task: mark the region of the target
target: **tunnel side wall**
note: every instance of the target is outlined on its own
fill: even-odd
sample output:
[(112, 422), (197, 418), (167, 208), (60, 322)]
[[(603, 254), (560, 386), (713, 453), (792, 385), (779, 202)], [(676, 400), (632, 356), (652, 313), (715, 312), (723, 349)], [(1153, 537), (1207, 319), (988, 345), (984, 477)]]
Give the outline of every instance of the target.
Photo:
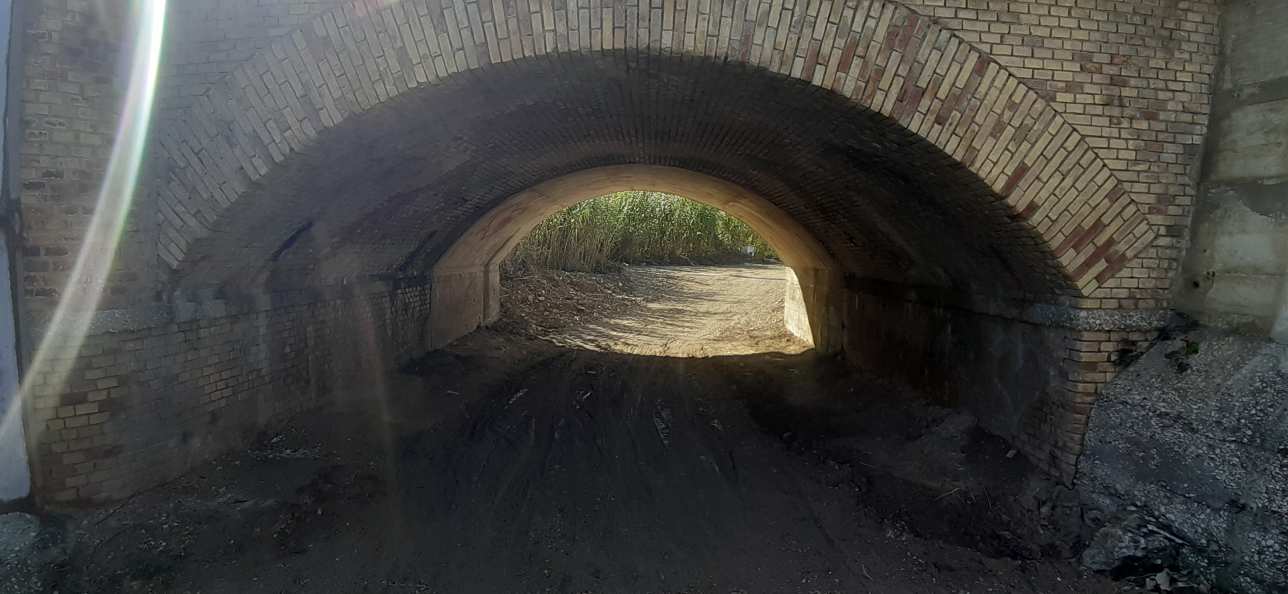
[(1123, 351), (1132, 351), (1155, 334), (1149, 330), (1093, 330), (1056, 322), (1058, 306), (983, 303), (977, 298), (958, 299), (908, 287), (850, 285), (846, 288), (844, 349), (848, 361), (947, 406), (959, 406), (976, 416), (982, 428), (1011, 442), (1027, 458), (1051, 474), (1071, 483), (1074, 478), (1090, 413), (1099, 388), (1117, 372), (1116, 356)]
[(800, 280), (795, 272), (789, 268), (785, 268), (784, 323), (788, 332), (797, 337), (813, 345), (815, 341), (810, 325), (809, 310)]
[(500, 272), (497, 266), (482, 266), (473, 268), (437, 272), (434, 276), (428, 332), (428, 347), (432, 349), (440, 348), (463, 336), (498, 319), (500, 315)]
[(227, 450), (248, 447), (262, 430), (295, 413), (318, 406), (341, 389), (372, 391), (387, 371), (423, 351), (431, 288), (425, 283), (394, 286), (384, 283), (244, 296), (238, 299), (180, 303), (150, 320), (118, 316), (123, 312), (100, 312), (79, 353), (67, 343), (53, 343), (54, 357), (64, 348), (71, 358), (70, 375), (61, 389), (35, 382), (26, 412), (37, 494), (45, 504), (117, 499), (170, 479)]

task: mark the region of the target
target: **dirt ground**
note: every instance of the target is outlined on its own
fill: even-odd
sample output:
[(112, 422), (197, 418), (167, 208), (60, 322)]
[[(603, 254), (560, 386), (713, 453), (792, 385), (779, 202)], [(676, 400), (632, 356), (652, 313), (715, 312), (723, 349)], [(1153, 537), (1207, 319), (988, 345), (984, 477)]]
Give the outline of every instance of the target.
[(508, 328), (574, 349), (678, 357), (700, 357), (771, 352), (801, 353), (810, 346), (784, 331), (782, 318), (784, 305), (783, 285), (786, 269), (779, 265), (748, 265), (733, 267), (707, 266), (659, 266), (625, 267), (620, 274), (592, 274), (551, 271), (529, 271), (513, 275), (502, 288), (509, 321), (518, 322)]
[(1124, 586), (1080, 570), (1069, 558), (1078, 539), (1075, 505), (1066, 491), (1041, 479), (1002, 442), (981, 432), (967, 415), (920, 403), (915, 396), (848, 371), (836, 360), (818, 357), (781, 331), (781, 268), (761, 267), (634, 269), (612, 278), (551, 274), (514, 279), (504, 297), (507, 319), (380, 381), (348, 391), (329, 406), (265, 434), (251, 450), (233, 453), (115, 507), (44, 519), (66, 559), (48, 568), (51, 589), (61, 592), (255, 592), (594, 593), (639, 592), (960, 594), (993, 592), (1090, 594), (1127, 591)]

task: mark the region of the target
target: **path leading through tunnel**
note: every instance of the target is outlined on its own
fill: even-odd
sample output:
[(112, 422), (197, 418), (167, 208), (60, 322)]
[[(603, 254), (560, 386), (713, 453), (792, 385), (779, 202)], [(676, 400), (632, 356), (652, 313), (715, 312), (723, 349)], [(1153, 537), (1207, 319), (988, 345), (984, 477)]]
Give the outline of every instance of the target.
[(548, 271), (531, 271), (510, 277), (502, 288), (508, 302), (507, 319), (535, 322), (536, 327), (525, 327), (522, 331), (565, 347), (613, 352), (674, 357), (697, 357), (777, 352), (794, 354), (807, 350), (809, 345), (785, 332), (783, 320), (785, 266), (770, 264), (751, 264), (736, 266), (627, 266), (618, 274), (571, 274)]
[[(763, 267), (637, 269), (613, 280), (559, 277), (581, 289), (557, 294), (531, 279), (506, 295), (506, 306), (568, 299), (468, 337), (390, 377), (352, 388), (330, 408), (301, 416), (287, 428), (265, 435), (251, 451), (225, 457), (120, 506), (73, 519), (76, 551), (63, 574), (63, 591), (308, 592), (638, 592), (1109, 593), (1119, 587), (1063, 561), (1049, 513), (1025, 516), (1027, 507), (1059, 508), (1058, 490), (1035, 488), (1026, 464), (960, 412), (919, 403), (778, 336), (789, 352), (764, 352), (782, 288), (779, 268)], [(645, 349), (693, 356), (695, 343), (666, 336), (722, 342), (712, 357), (643, 355)], [(695, 314), (750, 324), (743, 328), (689, 325)], [(576, 323), (552, 324), (539, 311), (577, 316)], [(626, 345), (637, 353), (608, 352), (607, 346)]]

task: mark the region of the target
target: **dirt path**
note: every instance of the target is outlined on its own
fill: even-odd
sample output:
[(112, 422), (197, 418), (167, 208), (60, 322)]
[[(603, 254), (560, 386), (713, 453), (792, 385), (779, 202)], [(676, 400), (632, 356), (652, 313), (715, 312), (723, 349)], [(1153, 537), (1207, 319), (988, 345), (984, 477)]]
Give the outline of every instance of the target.
[[(626, 267), (620, 275), (608, 275), (609, 279), (592, 279), (598, 275), (554, 274), (547, 272), (510, 279), (506, 299), (510, 317), (545, 322), (535, 333), (562, 346), (604, 351), (665, 356), (695, 357), (773, 352), (800, 353), (809, 346), (783, 331), (783, 292), (785, 267), (769, 264), (733, 266), (668, 266)], [(567, 324), (567, 312), (582, 305), (584, 315), (575, 323)], [(573, 290), (555, 284), (570, 278), (584, 281)], [(600, 306), (586, 311), (588, 301)]]
[[(72, 555), (49, 575), (60, 592), (283, 592), (594, 593), (675, 592), (949, 594), (994, 592), (1107, 594), (1119, 586), (1050, 557), (1066, 555), (1048, 509), (1061, 507), (1058, 490), (1032, 479), (1024, 462), (1007, 457), (1007, 446), (976, 431), (969, 417), (914, 402), (813, 353), (768, 353), (700, 358), (649, 356), (564, 346), (508, 331), (483, 331), (379, 384), (353, 389), (329, 408), (302, 416), (288, 427), (266, 435), (253, 450), (225, 457), (121, 506), (65, 519)], [(723, 305), (648, 307), (648, 313), (722, 311), (736, 319), (762, 310), (738, 310), (733, 295)], [(608, 343), (674, 349), (693, 341), (649, 338)], [(768, 286), (769, 271), (758, 270), (747, 278), (715, 286)], [(599, 328), (644, 315), (620, 309)], [(584, 306), (584, 317), (613, 307)], [(687, 321), (669, 327), (687, 334)]]

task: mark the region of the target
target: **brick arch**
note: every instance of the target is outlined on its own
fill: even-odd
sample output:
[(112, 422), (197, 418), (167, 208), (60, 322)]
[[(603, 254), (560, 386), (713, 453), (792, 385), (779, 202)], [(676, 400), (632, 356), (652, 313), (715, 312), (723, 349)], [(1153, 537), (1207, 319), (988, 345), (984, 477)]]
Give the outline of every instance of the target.
[(738, 64), (797, 80), (839, 96), (934, 147), (991, 190), (991, 207), (1023, 226), (1075, 295), (1088, 295), (1152, 241), (1154, 232), (1123, 186), (1078, 132), (1038, 95), (994, 61), (930, 19), (889, 0), (869, 0), (846, 5), (814, 0), (789, 10), (774, 2), (715, 1), (705, 14), (697, 4), (667, 2), (660, 7), (542, 4), (530, 9), (514, 2), (444, 4), (425, 0), (386, 3), (363, 0), (347, 4), (313, 20), (311, 25), (281, 38), (195, 102), (187, 117), (161, 132), (159, 142), (166, 167), (159, 188), (160, 257), (178, 272), (205, 256), (201, 246), (226, 230), (228, 215), (244, 208), (247, 191), (313, 148), (321, 135), (406, 97), (411, 90), (457, 84), (504, 64), (599, 52), (625, 52), (626, 58), (655, 55)]

